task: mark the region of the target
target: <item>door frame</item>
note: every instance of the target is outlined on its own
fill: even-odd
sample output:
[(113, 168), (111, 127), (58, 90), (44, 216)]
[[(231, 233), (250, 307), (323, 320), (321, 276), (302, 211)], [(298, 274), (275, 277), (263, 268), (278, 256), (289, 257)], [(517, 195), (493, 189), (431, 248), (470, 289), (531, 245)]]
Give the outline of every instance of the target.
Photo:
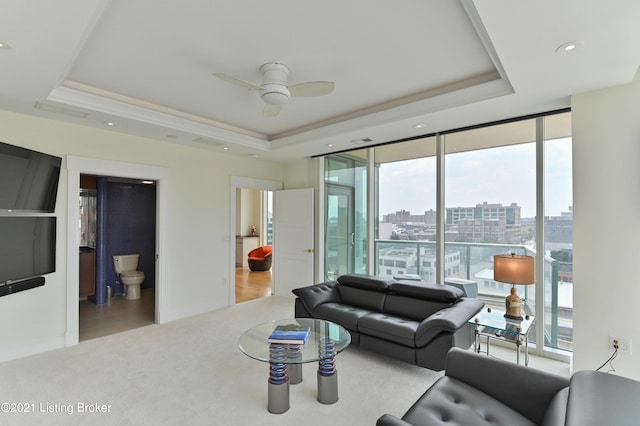
[(229, 230), (228, 234), (223, 237), (228, 243), (228, 302), (230, 307), (236, 304), (235, 289), (235, 251), (236, 219), (236, 205), (237, 199), (236, 195), (238, 189), (251, 189), (265, 191), (276, 191), (284, 189), (282, 181), (275, 181), (237, 176), (230, 176), (230, 199)]
[(67, 173), (67, 301), (67, 316), (65, 338), (65, 346), (77, 345), (79, 341), (79, 312), (78, 308), (79, 288), (79, 250), (80, 234), (76, 225), (79, 221), (78, 200), (80, 188), (80, 174), (85, 174), (155, 180), (156, 184), (156, 244), (155, 323), (163, 323), (162, 313), (164, 304), (163, 289), (163, 283), (164, 269), (161, 255), (164, 251), (164, 237), (167, 227), (168, 207), (169, 169), (163, 167), (68, 155), (66, 159)]

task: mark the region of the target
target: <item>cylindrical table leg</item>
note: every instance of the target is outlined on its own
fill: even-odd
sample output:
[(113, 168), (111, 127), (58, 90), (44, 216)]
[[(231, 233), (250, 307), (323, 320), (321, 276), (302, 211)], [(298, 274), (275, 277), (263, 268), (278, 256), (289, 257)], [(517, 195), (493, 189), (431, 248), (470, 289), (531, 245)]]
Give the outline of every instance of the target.
[(290, 408), (289, 399), (289, 381), (281, 384), (274, 384), (269, 381), (268, 384), (268, 412), (275, 414), (280, 414), (286, 412)]
[(289, 382), (292, 385), (301, 383), (303, 379), (302, 372), (302, 364), (300, 363), (302, 359), (301, 345), (287, 345), (287, 367)]
[(302, 364), (288, 364), (287, 366), (289, 381), (290, 384), (293, 385), (301, 383), (303, 381), (302, 368)]
[(323, 337), (319, 343), (319, 352), (320, 356), (319, 365), (317, 376), (318, 392), (317, 398), (320, 403), (327, 404), (332, 404), (338, 401), (338, 390), (337, 371), (335, 367), (335, 359), (336, 353), (335, 346), (335, 342), (328, 337)]
[(268, 411), (275, 414), (280, 414), (286, 412), (289, 408), (289, 381), (287, 373), (287, 365), (285, 364), (286, 356), (286, 349), (284, 345), (276, 344), (270, 344), (270, 359), (269, 368), (268, 391)]
[(317, 399), (320, 403), (325, 404), (332, 404), (338, 402), (338, 376), (336, 370), (332, 375), (328, 376), (324, 376), (319, 371), (317, 375), (318, 385), (318, 390)]

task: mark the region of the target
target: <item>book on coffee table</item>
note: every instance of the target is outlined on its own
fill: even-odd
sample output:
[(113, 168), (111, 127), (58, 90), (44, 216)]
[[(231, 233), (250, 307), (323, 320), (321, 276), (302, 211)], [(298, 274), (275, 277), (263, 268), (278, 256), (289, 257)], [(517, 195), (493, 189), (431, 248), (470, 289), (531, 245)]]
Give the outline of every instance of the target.
[(300, 345), (306, 343), (311, 329), (295, 324), (289, 324), (287, 325), (280, 325), (275, 328), (268, 339), (269, 343), (291, 344)]

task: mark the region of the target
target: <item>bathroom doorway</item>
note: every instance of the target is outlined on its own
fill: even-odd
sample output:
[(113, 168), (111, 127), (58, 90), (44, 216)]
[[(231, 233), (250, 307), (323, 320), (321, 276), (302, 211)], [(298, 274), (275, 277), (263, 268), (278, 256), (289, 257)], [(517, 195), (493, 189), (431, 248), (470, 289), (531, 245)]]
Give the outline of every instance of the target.
[(272, 295), (272, 271), (270, 267), (265, 270), (251, 270), (248, 261), (248, 253), (256, 248), (264, 246), (272, 246), (273, 240), (272, 214), (273, 208), (273, 192), (264, 190), (244, 188), (236, 188), (236, 225), (235, 242), (236, 246), (235, 255), (235, 298), (236, 304)]
[[(155, 323), (155, 277), (156, 217), (156, 181), (150, 180), (80, 174), (79, 212), (79, 230), (80, 236), (79, 259), (79, 342)], [(138, 275), (145, 274), (140, 286), (133, 287), (125, 284), (114, 268), (113, 256), (134, 254), (138, 257), (132, 266)]]

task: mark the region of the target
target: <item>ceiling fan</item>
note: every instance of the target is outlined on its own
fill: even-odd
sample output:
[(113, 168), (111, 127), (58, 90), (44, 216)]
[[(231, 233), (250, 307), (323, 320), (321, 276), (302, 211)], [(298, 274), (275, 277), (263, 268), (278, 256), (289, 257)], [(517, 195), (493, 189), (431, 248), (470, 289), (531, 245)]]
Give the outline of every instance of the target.
[(260, 69), (263, 79), (260, 85), (243, 80), (224, 73), (213, 73), (214, 76), (226, 82), (254, 91), (258, 91), (265, 104), (263, 111), (263, 115), (267, 117), (273, 117), (279, 114), (283, 105), (292, 97), (313, 97), (326, 95), (332, 93), (334, 89), (334, 82), (326, 81), (315, 81), (300, 83), (289, 86), (288, 82), (289, 70), (287, 66), (283, 64), (275, 62), (270, 62), (262, 65)]

